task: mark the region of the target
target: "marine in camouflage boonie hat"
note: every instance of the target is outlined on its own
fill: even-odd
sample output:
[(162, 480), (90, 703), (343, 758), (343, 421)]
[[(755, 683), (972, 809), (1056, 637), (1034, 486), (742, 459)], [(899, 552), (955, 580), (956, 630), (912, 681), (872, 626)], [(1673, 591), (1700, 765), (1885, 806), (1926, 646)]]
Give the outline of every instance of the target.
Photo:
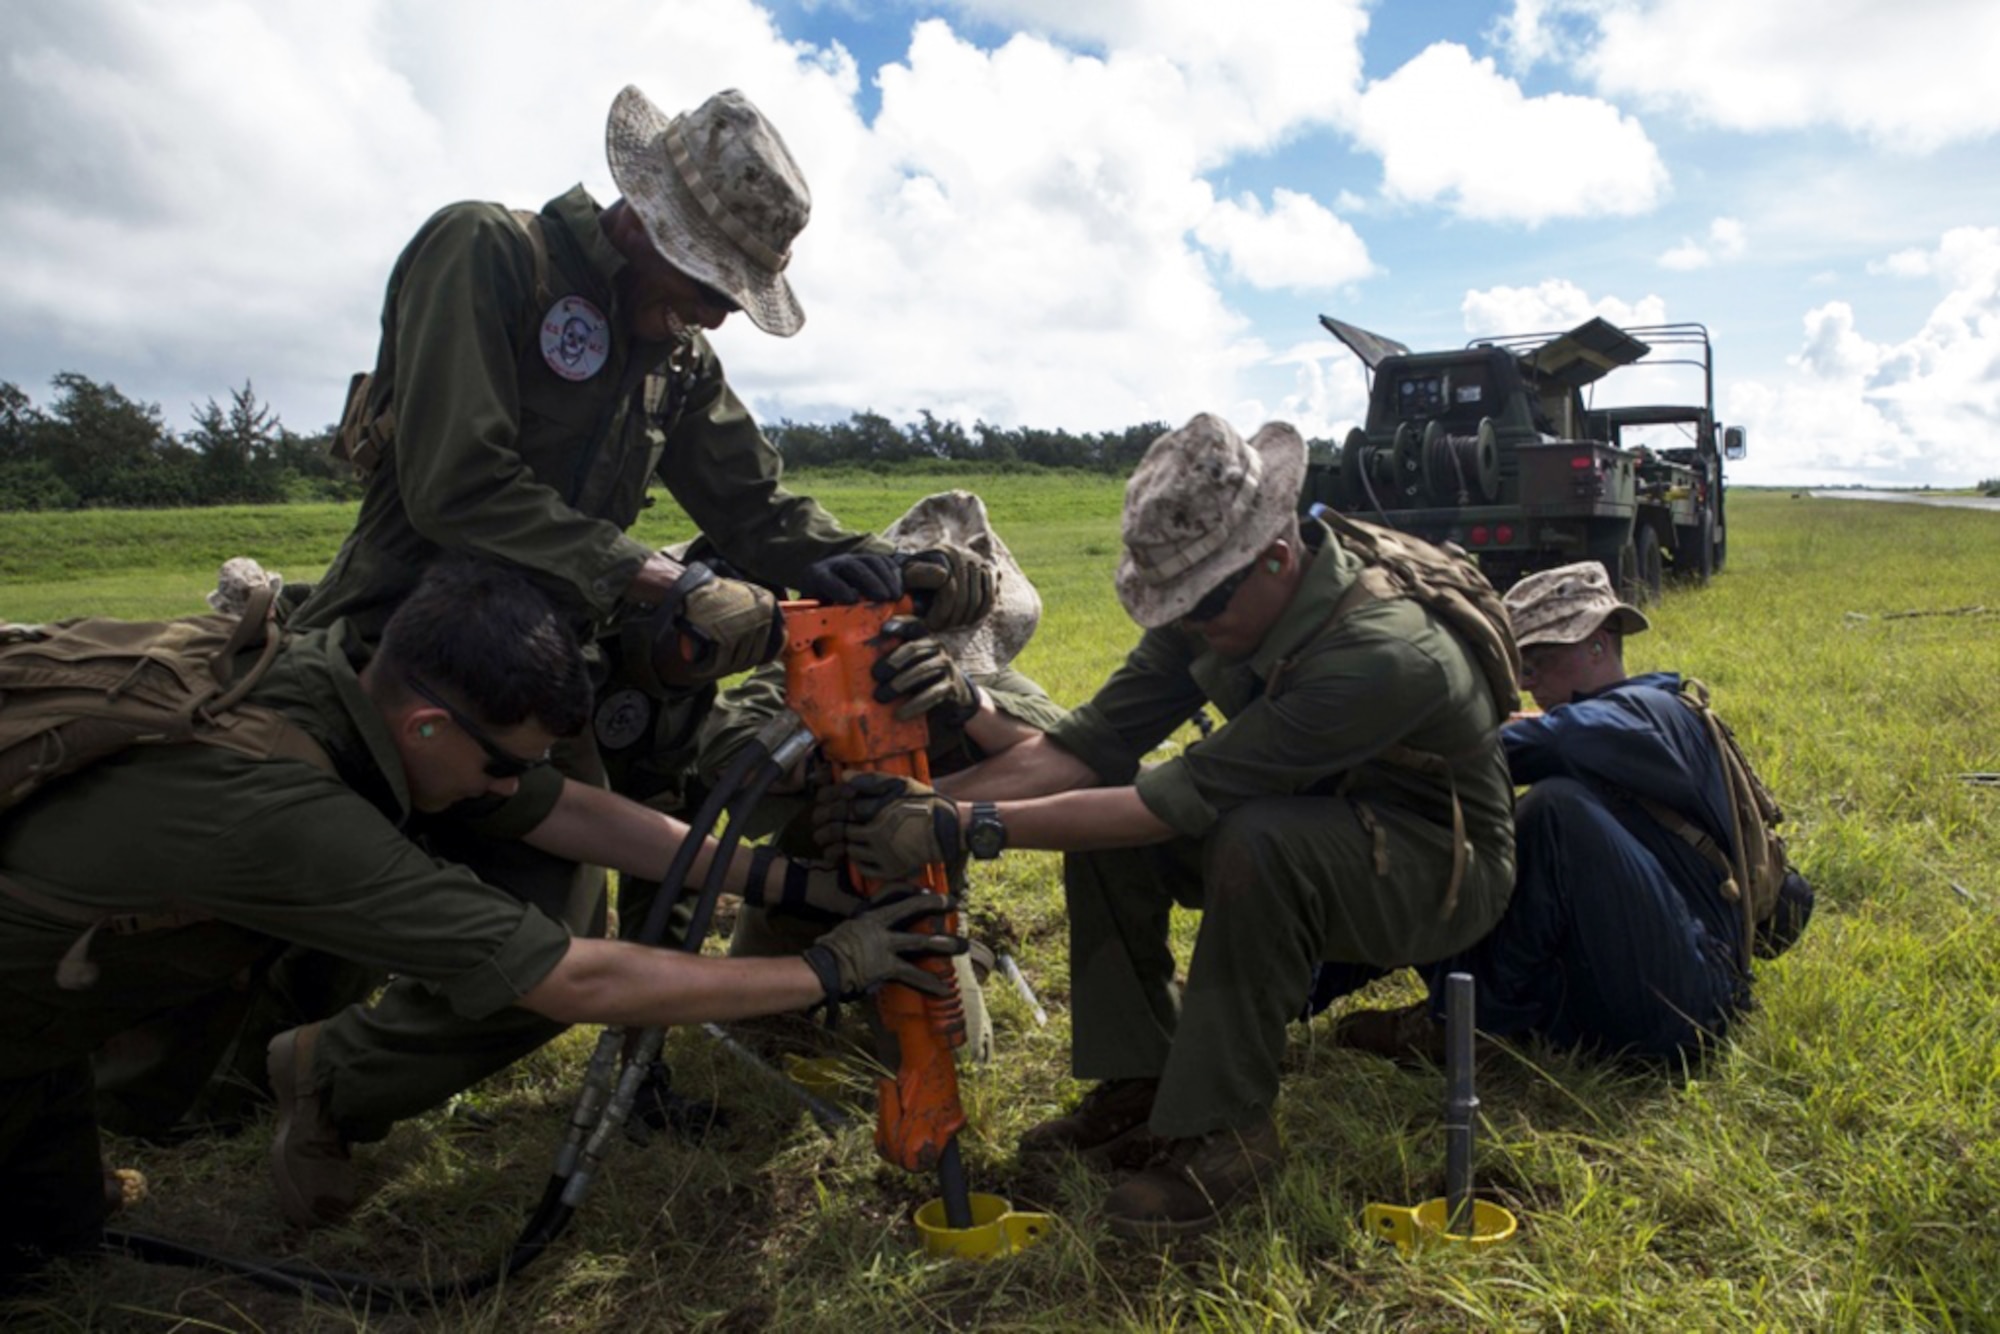
[(1621, 636), (1647, 631), (1650, 623), (1641, 611), (1617, 598), (1602, 563), (1585, 561), (1533, 573), (1513, 585), (1503, 596), (1519, 649), (1542, 644), (1572, 644), (1582, 641), (1607, 622)]
[(1205, 413), (1152, 442), (1126, 487), (1123, 514), (1124, 552), (1116, 573), (1116, 590), (1130, 617), (1144, 629), (1165, 626), (1187, 613), (1211, 590), (1251, 561), (1296, 521), (1307, 458), (1305, 441), (1289, 423), (1267, 423), (1247, 444), (1227, 421)]
[(731, 297), (761, 330), (781, 337), (796, 333), (805, 321), (803, 311), (785, 276), (794, 239), (808, 221), (812, 201), (802, 173), (776, 129), (741, 92), (727, 89), (692, 110), (669, 119), (634, 86), (626, 86), (615, 99), (607, 120), (607, 157), (614, 182), (642, 220), (655, 246), (673, 266)]
[(934, 634), (962, 669), (973, 676), (987, 675), (1009, 666), (1035, 633), (1042, 610), (1040, 595), (991, 524), (982, 499), (969, 491), (955, 490), (925, 496), (880, 534), (907, 554), (944, 545), (958, 546), (986, 560), (995, 574), (995, 597), (991, 611), (975, 625)]

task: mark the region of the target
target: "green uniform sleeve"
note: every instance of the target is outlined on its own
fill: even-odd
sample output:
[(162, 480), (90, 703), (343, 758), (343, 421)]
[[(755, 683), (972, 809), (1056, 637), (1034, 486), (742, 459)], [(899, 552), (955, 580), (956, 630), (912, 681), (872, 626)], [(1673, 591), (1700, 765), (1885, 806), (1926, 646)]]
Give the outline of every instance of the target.
[(1206, 696), (1189, 671), (1194, 655), (1189, 637), (1171, 628), (1148, 630), (1124, 662), (1089, 701), (1047, 730), (1049, 737), (1083, 761), (1107, 784), (1130, 783), (1142, 759), (1206, 702)]
[[(1258, 696), (1209, 737), (1137, 778), (1137, 788), (1148, 809), (1182, 835), (1201, 836), (1225, 812), (1259, 797), (1293, 795), (1318, 789), (1429, 730), (1432, 718), (1465, 692), (1454, 687), (1453, 669), (1439, 658), (1445, 646), (1413, 603), (1382, 603), (1355, 613), (1343, 632), (1299, 659), (1279, 694)], [(1384, 773), (1377, 778), (1399, 788), (1419, 780)]]
[(782, 459), (726, 382), (719, 362), (704, 338), (696, 342), (700, 360), (688, 402), (668, 436), (658, 469), (659, 477), (696, 525), (735, 567), (761, 580), (796, 589), (806, 568), (818, 560), (856, 550), (888, 552), (894, 549), (879, 537), (848, 531), (813, 499), (790, 492), (782, 483)]
[(697, 771), (705, 783), (713, 784), (730, 762), (754, 737), (758, 730), (785, 707), (785, 674), (781, 663), (762, 666), (719, 695), (700, 725), (698, 737)]
[(511, 840), (521, 839), (543, 822), (554, 809), (568, 780), (554, 764), (542, 764), (523, 774), (515, 792), (507, 797), (487, 802), (464, 803), (452, 813), (469, 829), (484, 838)]
[[(0, 836), (0, 860), (8, 874), (86, 913), (157, 913), (165, 905), (192, 909), (233, 925), (433, 983), (459, 1013), (473, 1018), (505, 1008), (544, 978), (569, 948), (565, 927), (460, 867), (433, 859), (407, 838), (384, 812), (338, 778), (306, 763), (253, 760), (212, 746), (138, 746), (39, 795), (32, 817)], [(67, 941), (78, 934), (75, 922), (56, 922), (47, 931)]]
[[(570, 947), (567, 928), (460, 867), (428, 857), (364, 801), (329, 777), (318, 794), (301, 793), (289, 808), (226, 831), (216, 840), (217, 858), (203, 906), (219, 918), (433, 984), (457, 1013), (475, 1019), (510, 1006), (548, 975)], [(274, 880), (285, 883), (283, 894), (273, 893)]]
[(992, 673), (974, 675), (971, 679), (985, 692), (998, 712), (1047, 733), (1068, 716), (1068, 711), (1054, 701), (1038, 683), (1025, 675), (1010, 668), (1002, 668)]
[(578, 603), (607, 616), (649, 553), (612, 523), (578, 512), (524, 463), (515, 447), (521, 424), (518, 311), (531, 299), (534, 260), (521, 228), (497, 205), (452, 208), (437, 217), (412, 255), (396, 302), (395, 443), (391, 455), (409, 521), (422, 536), (443, 548), (494, 557), (529, 568), (572, 590)]

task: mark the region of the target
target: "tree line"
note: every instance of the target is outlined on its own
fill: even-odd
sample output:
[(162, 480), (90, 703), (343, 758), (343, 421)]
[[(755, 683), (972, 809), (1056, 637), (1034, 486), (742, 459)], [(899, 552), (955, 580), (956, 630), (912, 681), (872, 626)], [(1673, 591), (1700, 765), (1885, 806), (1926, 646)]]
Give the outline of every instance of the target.
[(15, 383), (0, 381), (0, 510), (57, 510), (93, 507), (179, 507), (244, 503), (257, 504), (353, 498), (361, 493), (349, 470), (326, 453), (332, 427), (306, 437), (285, 428), (274, 410), (258, 399), (250, 382), (231, 392), (226, 406), (212, 398), (193, 412), (193, 428), (179, 435), (166, 425), (158, 405), (132, 401), (113, 385), (65, 371), (52, 378), (53, 396), (45, 406), (36, 406)]
[[(333, 425), (304, 436), (287, 428), (247, 381), (222, 404), (212, 398), (194, 411), (192, 428), (180, 434), (167, 427), (158, 405), (133, 401), (112, 385), (65, 371), (52, 379), (53, 395), (40, 407), (14, 383), (0, 381), (0, 510), (57, 510), (93, 507), (175, 507), (355, 499), (361, 489), (348, 467), (328, 454)], [(1124, 475), (1168, 425), (1158, 422), (1092, 433), (976, 423), (969, 427), (921, 411), (917, 420), (900, 425), (881, 414), (865, 410), (833, 424), (781, 420), (764, 428), (792, 471), (834, 467), (880, 470), (963, 468), (987, 471), (1065, 469)]]

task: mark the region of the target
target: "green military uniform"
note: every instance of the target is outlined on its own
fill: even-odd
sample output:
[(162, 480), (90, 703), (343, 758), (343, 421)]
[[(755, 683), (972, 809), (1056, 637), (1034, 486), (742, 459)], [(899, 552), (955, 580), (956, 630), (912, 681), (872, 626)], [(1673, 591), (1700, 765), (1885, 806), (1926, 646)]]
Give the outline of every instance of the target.
[[(456, 204), (436, 213), (406, 248), (393, 270), (386, 297), (376, 380), (389, 386), (396, 424), (390, 459), (371, 476), (356, 526), (293, 623), (310, 627), (347, 617), (371, 643), (429, 561), (442, 551), (472, 552), (518, 565), (583, 624), (602, 629), (651, 549), (625, 533), (646, 506), (649, 482), (662, 482), (727, 561), (753, 577), (791, 587), (814, 561), (855, 549), (888, 550), (879, 539), (843, 530), (816, 502), (783, 487), (781, 459), (732, 390), (705, 335), (693, 330), (685, 344), (638, 342), (625, 331), (615, 280), (626, 261), (600, 230), (598, 206), (580, 186), (549, 202), (539, 216), (549, 261), (547, 294), (536, 293), (534, 246), (510, 213), (496, 204)], [(549, 305), (573, 295), (589, 301), (605, 318), (608, 344), (601, 367), (579, 381), (558, 374), (543, 351), (540, 328)]]
[[(426, 987), (452, 1012), (474, 1019), (503, 1012), (548, 974), (569, 946), (563, 926), (418, 847), (402, 832), (410, 801), (397, 751), (356, 676), (362, 652), (357, 636), (338, 626), (293, 639), (250, 698), (281, 711), (325, 750), (334, 772), (295, 760), (258, 760), (208, 745), (135, 747), (55, 785), (0, 820), (0, 875), (27, 892), (0, 898), (0, 1130), (0, 1249), (30, 1243), (59, 1249), (94, 1233), (103, 1209), (88, 1056), (115, 1033), (210, 1002), (289, 940), (362, 961)], [(88, 950), (101, 975), (83, 991), (57, 986), (57, 963), (85, 928), (36, 905), (38, 898), (105, 915), (183, 913), (186, 923), (126, 934), (100, 928)]]
[[(889, 550), (878, 538), (844, 531), (817, 503), (782, 486), (780, 458), (726, 382), (717, 356), (699, 331), (682, 344), (638, 342), (626, 330), (616, 280), (626, 261), (599, 227), (600, 208), (580, 186), (549, 202), (539, 217), (547, 255), (547, 292), (536, 291), (537, 258), (528, 233), (499, 205), (463, 203), (440, 210), (408, 245), (389, 279), (375, 378), (389, 389), (396, 434), (388, 459), (372, 476), (354, 530), (293, 623), (310, 626), (350, 617), (371, 642), (428, 561), (442, 551), (472, 552), (521, 566), (588, 634), (605, 630), (650, 549), (624, 533), (645, 506), (649, 481), (661, 481), (726, 560), (755, 579), (794, 587), (812, 562), (858, 549)], [(344, 1010), (326, 1026), (317, 1045), (316, 1067), (331, 1088), (327, 1109), (350, 1139), (369, 1140), (548, 1040), (560, 1028), (521, 1010), (468, 1025), (420, 988), (393, 982), (372, 1008)], [(519, 845), (486, 845), (482, 830), (452, 830), (440, 821), (438, 847), (484, 876), (586, 930), (601, 922), (601, 877)], [(614, 775), (646, 775), (658, 738), (686, 735), (710, 696), (700, 691), (668, 701), (647, 699), (614, 678), (600, 686), (598, 722)], [(590, 351), (573, 366), (543, 344), (544, 314), (579, 296), (603, 317), (601, 365)], [(586, 739), (557, 753), (559, 769), (602, 782), (598, 747)], [(544, 814), (524, 797), (495, 815), (504, 829), (523, 830)]]
[[(1274, 1104), (1287, 1023), (1299, 1013), (1314, 965), (1325, 960), (1392, 966), (1441, 958), (1478, 940), (1502, 914), (1513, 881), (1512, 796), (1491, 696), (1471, 655), (1434, 614), (1411, 600), (1364, 602), (1329, 628), (1335, 607), (1362, 568), (1323, 524), (1305, 524), (1305, 540), (1317, 551), (1290, 606), (1251, 657), (1223, 660), (1175, 624), (1149, 631), (1101, 690), (1049, 734), (1109, 783), (1135, 782), (1141, 801), (1179, 836), (1152, 847), (1068, 855), (1064, 869), (1072, 938), (1073, 1064), (1080, 1079), (1161, 1078), (1150, 1124), (1155, 1134), (1179, 1139), (1247, 1124)], [(1383, 758), (1395, 746), (1448, 756), (1471, 852), (1454, 903), (1446, 902), (1452, 864), (1452, 786)], [(1228, 719), (1212, 736), (1142, 773), (1139, 760), (1207, 701)], [(1204, 910), (1184, 994), (1176, 985), (1167, 927), (1174, 902)]]

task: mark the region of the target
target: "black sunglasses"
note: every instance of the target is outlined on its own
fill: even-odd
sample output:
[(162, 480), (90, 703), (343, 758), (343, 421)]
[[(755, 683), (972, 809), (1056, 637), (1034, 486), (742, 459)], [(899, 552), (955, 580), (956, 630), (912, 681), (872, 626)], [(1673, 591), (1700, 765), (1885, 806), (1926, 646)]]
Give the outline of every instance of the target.
[(456, 726), (474, 741), (488, 757), (484, 767), (486, 775), (497, 780), (517, 778), (550, 762), (551, 756), (548, 751), (535, 758), (522, 757), (503, 748), (482, 728), (414, 676), (406, 674), (404, 679), (412, 691), (429, 703), (444, 710)]
[(1198, 624), (1213, 620), (1224, 612), (1238, 590), (1254, 570), (1256, 564), (1254, 560), (1212, 588), (1180, 619), (1190, 624)]
[(732, 298), (710, 285), (695, 278), (691, 275), (684, 275), (692, 285), (699, 300), (709, 308), (725, 314), (739, 313), (742, 307)]

